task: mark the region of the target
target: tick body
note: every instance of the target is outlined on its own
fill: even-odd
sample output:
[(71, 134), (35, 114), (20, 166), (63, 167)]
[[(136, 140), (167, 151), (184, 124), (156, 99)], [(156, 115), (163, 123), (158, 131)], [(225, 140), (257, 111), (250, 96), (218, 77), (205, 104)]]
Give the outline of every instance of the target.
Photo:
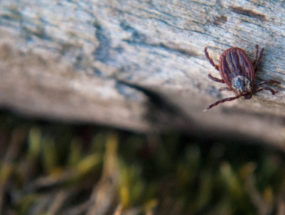
[(226, 84), (226, 87), (221, 89), (224, 90), (234, 91), (235, 96), (223, 99), (216, 102), (210, 105), (207, 109), (208, 110), (217, 105), (225, 102), (234, 100), (243, 97), (246, 99), (251, 99), (252, 95), (263, 90), (269, 90), (273, 94), (278, 92), (269, 87), (263, 86), (266, 84), (280, 84), (280, 82), (275, 80), (268, 80), (257, 83), (256, 84), (254, 80), (257, 67), (260, 63), (264, 52), (264, 47), (259, 53), (259, 48), (256, 44), (256, 51), (255, 60), (252, 62), (244, 50), (236, 47), (231, 48), (224, 51), (220, 57), (219, 64), (220, 65), (216, 65), (213, 60), (209, 55), (208, 51), (206, 46), (204, 51), (207, 58), (213, 67), (214, 67), (219, 71), (221, 78), (217, 78), (209, 74), (208, 77), (212, 80), (221, 83)]

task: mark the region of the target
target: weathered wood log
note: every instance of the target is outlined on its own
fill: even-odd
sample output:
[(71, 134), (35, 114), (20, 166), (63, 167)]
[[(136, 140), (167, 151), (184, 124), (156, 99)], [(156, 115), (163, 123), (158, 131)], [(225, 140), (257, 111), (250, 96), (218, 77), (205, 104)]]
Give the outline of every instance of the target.
[[(227, 0), (207, 1), (202, 0), (192, 1), (145, 1), (139, 0), (77, 1), (9, 0), (1, 0), (0, 5), (0, 105), (29, 114), (48, 117), (99, 123), (141, 131), (148, 131), (178, 126), (177, 114), (163, 114), (167, 121), (159, 120), (162, 116), (157, 111), (156, 122), (145, 117), (150, 108), (146, 104), (150, 98), (139, 90), (116, 81), (120, 79), (153, 91), (165, 101), (183, 112), (183, 116), (189, 120), (182, 127), (187, 130), (203, 132), (207, 130), (214, 135), (246, 135), (259, 138), (285, 149), (285, 93), (284, 88), (285, 66), (284, 46), (285, 36), (285, 1), (231, 1)], [(216, 100), (234, 94), (218, 91), (221, 85), (208, 79), (208, 72), (218, 76), (218, 72), (206, 60), (203, 50), (206, 46), (216, 62), (223, 50), (233, 46), (242, 47), (253, 59), (256, 43), (265, 48), (265, 57), (256, 77), (262, 79), (275, 79), (280, 81), (279, 93), (273, 96), (265, 91), (259, 93), (250, 100), (241, 99), (223, 104), (204, 114), (203, 109)]]

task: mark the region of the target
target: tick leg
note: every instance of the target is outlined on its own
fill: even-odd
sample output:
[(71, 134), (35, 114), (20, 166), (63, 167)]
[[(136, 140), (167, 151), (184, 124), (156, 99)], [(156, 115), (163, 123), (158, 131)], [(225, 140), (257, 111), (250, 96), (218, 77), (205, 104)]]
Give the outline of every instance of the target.
[(213, 60), (209, 55), (207, 47), (206, 46), (204, 50), (205, 54), (205, 55), (213, 67), (217, 68), (215, 69), (219, 71), (219, 66), (215, 64)]
[(257, 63), (259, 51), (259, 47), (257, 44), (256, 47), (255, 59), (253, 63), (255, 66), (256, 61)]
[(260, 46), (256, 45), (256, 49), (255, 60), (253, 61), (253, 65), (256, 72), (258, 66), (260, 63), (263, 56), (264, 50), (264, 48), (261, 49), (260, 54), (259, 51), (259, 47)]
[(278, 82), (280, 81), (269, 79), (271, 80), (265, 80), (258, 83), (257, 82), (257, 86), (260, 86), (266, 84), (281, 84), (281, 82)]
[(208, 74), (208, 76), (211, 80), (221, 83), (225, 83), (224, 80), (220, 79), (215, 77), (210, 74)]
[(220, 90), (218, 91), (232, 91), (232, 89), (228, 87), (223, 87), (218, 89)]
[(256, 92), (261, 92), (259, 91), (267, 90), (271, 92), (273, 96), (274, 95), (279, 91), (276, 91), (269, 87), (263, 87), (258, 89), (257, 88)]
[(209, 110), (209, 109), (213, 108), (213, 107), (225, 102), (234, 100), (239, 98), (243, 95), (237, 95), (239, 96), (230, 97), (220, 100), (218, 100), (218, 101), (214, 103), (207, 107), (209, 108), (205, 109), (205, 111)]

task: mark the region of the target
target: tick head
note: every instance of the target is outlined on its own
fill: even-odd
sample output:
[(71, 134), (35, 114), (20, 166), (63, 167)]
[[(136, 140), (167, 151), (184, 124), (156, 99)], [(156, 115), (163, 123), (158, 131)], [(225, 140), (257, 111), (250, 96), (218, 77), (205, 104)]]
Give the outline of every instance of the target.
[(251, 97), (252, 93), (252, 89), (250, 80), (247, 77), (243, 76), (236, 76), (236, 77), (232, 79), (232, 87), (237, 93), (241, 95), (243, 94), (246, 99), (252, 98)]
[(244, 97), (244, 99), (250, 99), (252, 97), (252, 93), (248, 93), (243, 95)]

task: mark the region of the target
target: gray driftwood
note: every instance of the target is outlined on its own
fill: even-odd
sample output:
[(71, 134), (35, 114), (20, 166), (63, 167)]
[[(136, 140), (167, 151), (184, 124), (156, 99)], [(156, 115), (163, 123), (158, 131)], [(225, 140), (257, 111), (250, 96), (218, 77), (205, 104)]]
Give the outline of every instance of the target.
[[(181, 118), (187, 119), (182, 129), (203, 134), (206, 130), (212, 135), (228, 135), (257, 137), (285, 149), (285, 93), (284, 88), (285, 66), (285, 2), (273, 0), (236, 1), (224, 0), (165, 0), (77, 0), (71, 1), (17, 0), (1, 0), (0, 5), (0, 105), (25, 113), (39, 116), (105, 124), (140, 131), (149, 131), (180, 126)], [(275, 79), (282, 82), (277, 95), (273, 96), (268, 92), (260, 92), (250, 100), (241, 99), (224, 104), (206, 113), (202, 112), (204, 108), (220, 98), (233, 95), (231, 92), (222, 92), (218, 90), (222, 85), (208, 79), (207, 74), (219, 75), (206, 59), (202, 50), (208, 45), (210, 53), (217, 63), (220, 54), (229, 47), (236, 46), (244, 48), (252, 59), (255, 52), (255, 43), (265, 48), (265, 57), (257, 75), (261, 79)], [(123, 80), (131, 84), (136, 84), (160, 95), (163, 101), (172, 105), (181, 113), (170, 114), (171, 111), (157, 111), (166, 104), (151, 109), (148, 105), (149, 98), (139, 90), (116, 81)], [(154, 120), (148, 117), (149, 113), (153, 115)]]

